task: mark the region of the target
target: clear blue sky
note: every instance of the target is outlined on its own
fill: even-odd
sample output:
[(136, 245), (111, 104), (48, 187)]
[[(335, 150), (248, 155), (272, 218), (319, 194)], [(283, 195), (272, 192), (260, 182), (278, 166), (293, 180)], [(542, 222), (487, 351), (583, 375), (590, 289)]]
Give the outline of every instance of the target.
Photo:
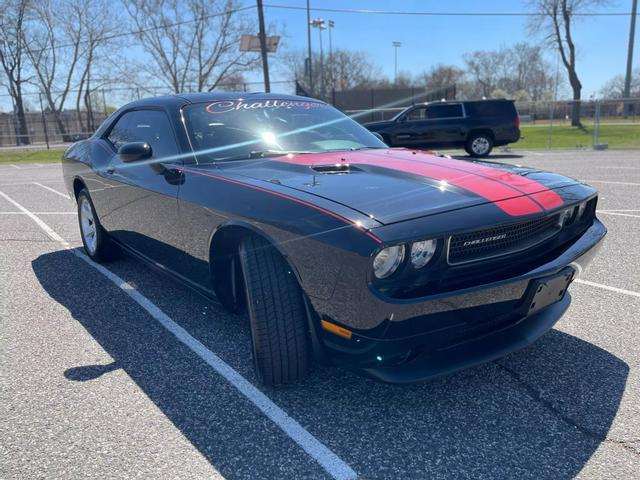
[[(368, 53), (371, 59), (381, 67), (387, 76), (392, 77), (394, 53), (391, 43), (394, 39), (403, 43), (399, 51), (399, 70), (417, 73), (439, 63), (462, 65), (462, 54), (477, 49), (491, 50), (521, 41), (537, 42), (540, 38), (531, 38), (527, 30), (525, 17), (440, 17), (316, 12), (312, 11), (312, 18), (319, 17), (335, 20), (333, 35), (334, 48), (361, 50)], [(630, 16), (617, 17), (589, 17), (581, 19), (576, 26), (575, 39), (578, 49), (578, 71), (583, 84), (583, 99), (599, 90), (608, 79), (625, 71)], [(526, 0), (497, 0), (484, 2), (468, 0), (445, 1), (431, 0), (311, 0), (311, 7), (358, 9), (454, 12), (528, 12)], [(265, 20), (286, 25), (285, 48), (290, 49), (306, 49), (306, 12), (265, 7)], [(628, 12), (631, 8), (631, 0), (614, 0), (603, 11)], [(306, 0), (265, 0), (265, 5), (288, 5), (304, 7)], [(634, 53), (634, 67), (640, 67), (640, 32), (637, 31)], [(313, 49), (317, 48), (317, 30), (312, 30)], [(549, 51), (548, 56), (555, 66), (555, 51)], [(250, 75), (252, 80), (261, 80), (260, 73)], [(328, 42), (326, 30), (324, 35), (325, 49)], [(254, 0), (245, 0), (245, 4), (250, 4)]]

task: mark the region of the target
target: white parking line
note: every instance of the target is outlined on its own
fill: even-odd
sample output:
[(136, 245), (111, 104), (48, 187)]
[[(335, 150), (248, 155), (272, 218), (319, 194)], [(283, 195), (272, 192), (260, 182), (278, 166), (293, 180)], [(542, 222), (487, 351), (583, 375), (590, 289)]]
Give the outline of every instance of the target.
[[(29, 181), (16, 181), (14, 182), (4, 182), (0, 183), (0, 187), (23, 186), (29, 185), (33, 185), (33, 182)], [(61, 180), (48, 179), (47, 182), (50, 183), (58, 183), (63, 184), (64, 182), (65, 181)]]
[(17, 165), (9, 164), (11, 166), (16, 169), (23, 170), (28, 170), (43, 169), (53, 167), (61, 167), (61, 163), (56, 162), (52, 162), (52, 163), (41, 164), (39, 167), (32, 163), (26, 164), (29, 166), (25, 166), (19, 167)]
[(43, 221), (38, 217), (14, 200), (4, 193), (5, 192), (0, 191), (0, 196), (12, 204), (22, 212), (31, 218), (37, 225), (41, 227), (50, 238), (58, 242), (66, 248), (69, 248), (69, 244), (52, 229)]
[(584, 182), (591, 183), (597, 183), (610, 184), (623, 185), (636, 186), (640, 186), (640, 183), (628, 182), (614, 181), (596, 180), (590, 179), (586, 179), (588, 180), (584, 180)]
[[(76, 215), (78, 214), (74, 211), (70, 212), (63, 212), (57, 211), (59, 212), (30, 212), (36, 215)], [(0, 215), (27, 215), (25, 214), (27, 213), (19, 211), (21, 212), (0, 212)]]
[(640, 215), (629, 214), (627, 213), (622, 213), (607, 211), (599, 211), (598, 214), (605, 214), (617, 216), (631, 217), (640, 218)]
[(577, 278), (574, 282), (606, 290), (631, 296), (640, 298), (640, 292), (637, 292), (623, 289), (606, 285), (588, 281)]
[(131, 285), (103, 266), (94, 262), (78, 250), (73, 248), (59, 235), (37, 216), (4, 193), (0, 191), (0, 195), (33, 220), (49, 237), (86, 262), (115, 284), (144, 309), (167, 330), (236, 388), (240, 393), (250, 401), (267, 417), (295, 442), (325, 470), (334, 479), (343, 480), (356, 479), (357, 475), (355, 471), (332, 451), (316, 438), (250, 382), (195, 338)]
[(33, 182), (33, 184), (41, 187), (64, 198), (68, 200), (71, 200), (69, 196), (59, 191), (47, 186), (37, 182)]

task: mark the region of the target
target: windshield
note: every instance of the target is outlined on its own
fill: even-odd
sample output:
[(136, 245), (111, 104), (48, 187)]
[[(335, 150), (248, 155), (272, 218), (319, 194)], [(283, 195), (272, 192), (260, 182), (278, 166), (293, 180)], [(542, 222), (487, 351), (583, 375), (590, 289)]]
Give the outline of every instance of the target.
[(237, 99), (190, 105), (183, 109), (187, 131), (199, 161), (219, 161), (240, 159), (291, 153), (313, 153), (370, 148), (386, 148), (385, 144), (359, 124), (327, 104), (317, 101), (265, 99), (253, 100)]
[(405, 108), (396, 115), (390, 119), (392, 120), (390, 121), (396, 121), (401, 117), (404, 115), (413, 108), (415, 108), (412, 106), (408, 106), (410, 107)]

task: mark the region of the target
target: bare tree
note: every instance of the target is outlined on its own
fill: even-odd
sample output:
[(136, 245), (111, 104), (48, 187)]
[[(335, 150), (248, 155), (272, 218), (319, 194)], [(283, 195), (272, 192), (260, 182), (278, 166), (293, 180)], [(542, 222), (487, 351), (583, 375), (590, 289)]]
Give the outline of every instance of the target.
[(500, 77), (498, 65), (503, 61), (503, 56), (494, 51), (475, 51), (462, 56), (465, 62), (467, 75), (476, 83), (477, 87), (474, 92), (470, 92), (472, 96), (490, 97), (492, 93), (498, 86), (498, 81)]
[(29, 5), (29, 0), (1, 0), (0, 5), (0, 21), (3, 25), (0, 29), (0, 64), (7, 78), (0, 81), (7, 89), (12, 99), (18, 122), (16, 130), (18, 144), (26, 144), (30, 143), (25, 113), (25, 107), (23, 99), (23, 86), (31, 80), (26, 73), (27, 54), (26, 50), (24, 30), (26, 22), (26, 16)]
[(531, 0), (531, 5), (539, 15), (532, 18), (529, 28), (532, 33), (544, 32), (546, 39), (555, 46), (560, 56), (562, 63), (566, 70), (573, 95), (571, 122), (572, 126), (581, 126), (580, 115), (582, 85), (577, 72), (576, 63), (576, 48), (573, 36), (572, 28), (576, 19), (576, 14), (585, 12), (596, 6), (607, 4), (606, 0)]
[(434, 90), (452, 86), (457, 84), (462, 81), (464, 74), (464, 70), (452, 65), (447, 65), (439, 64), (430, 68), (429, 70), (422, 73), (417, 77), (417, 82), (424, 85), (427, 90)]
[[(87, 132), (92, 132), (96, 127), (94, 120), (94, 111), (95, 101), (93, 101), (95, 89), (113, 80), (104, 72), (99, 72), (100, 63), (114, 42), (112, 35), (119, 29), (119, 19), (117, 14), (103, 15), (109, 6), (108, 0), (89, 0), (82, 2), (75, 3), (71, 7), (75, 13), (71, 21), (78, 21), (82, 27), (83, 43), (77, 69), (79, 77), (76, 84), (76, 108), (81, 130)], [(86, 124), (83, 120), (81, 113), (83, 109), (86, 113)], [(101, 73), (100, 78), (95, 78), (96, 73)]]
[[(379, 67), (372, 62), (364, 52), (338, 49), (333, 51), (331, 58), (325, 58), (323, 64), (325, 72), (325, 78), (330, 91), (333, 87), (337, 90), (346, 90), (360, 88), (369, 88), (382, 85), (389, 82), (383, 76)], [(294, 51), (282, 56), (281, 68), (289, 75), (307, 88), (308, 76), (305, 72), (305, 64), (306, 52), (300, 51)], [(320, 76), (322, 71), (320, 67), (320, 59), (318, 55), (314, 55), (312, 61), (312, 71), (314, 78), (314, 85), (320, 85)]]
[(141, 68), (146, 72), (147, 76), (160, 79), (176, 93), (185, 91), (192, 88), (198, 91), (210, 91), (216, 88), (224, 78), (252, 69), (259, 65), (259, 58), (257, 54), (238, 51), (241, 34), (251, 33), (255, 27), (242, 12), (236, 0), (131, 0), (123, 3), (137, 32), (137, 39), (150, 56), (141, 63)]
[(84, 36), (84, 25), (78, 18), (80, 10), (78, 6), (83, 0), (76, 0), (69, 2), (54, 0), (40, 0), (33, 8), (33, 17), (29, 26), (29, 40), (26, 44), (28, 53), (37, 83), (49, 109), (52, 113), (58, 129), (64, 140), (69, 140), (67, 129), (62, 118), (62, 113), (72, 88), (77, 65), (82, 55)]
[(465, 82), (461, 79), (458, 80), (463, 86), (462, 90), (470, 97), (493, 97), (497, 95), (524, 98), (535, 100), (541, 99), (545, 93), (553, 89), (554, 78), (548, 72), (552, 69), (543, 58), (541, 47), (522, 42), (508, 48), (503, 48), (493, 51), (476, 51), (465, 55), (466, 75), (469, 81)]
[[(625, 78), (623, 74), (619, 74), (610, 79), (602, 88), (600, 92), (603, 98), (616, 99), (622, 99), (624, 96), (624, 88)], [(640, 68), (636, 68), (633, 72), (631, 78), (630, 98), (640, 97)]]

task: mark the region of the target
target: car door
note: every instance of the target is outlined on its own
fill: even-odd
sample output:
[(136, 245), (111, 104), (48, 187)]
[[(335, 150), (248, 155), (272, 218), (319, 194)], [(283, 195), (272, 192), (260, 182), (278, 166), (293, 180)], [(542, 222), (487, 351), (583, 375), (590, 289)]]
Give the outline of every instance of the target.
[(425, 117), (421, 125), (422, 137), (424, 144), (437, 146), (438, 145), (454, 145), (465, 139), (464, 115), (464, 109), (461, 103), (437, 103), (426, 106)]
[[(111, 158), (103, 174), (106, 187), (95, 194), (97, 202), (108, 206), (100, 220), (103, 225), (115, 239), (155, 262), (172, 269), (181, 264), (184, 255), (177, 235), (178, 213), (177, 199), (182, 175), (175, 167), (182, 164), (178, 145), (171, 122), (165, 111), (158, 109), (137, 109), (125, 112), (105, 135), (105, 139), (112, 149)], [(151, 157), (143, 160), (125, 162), (116, 154), (119, 148), (130, 142), (145, 142), (151, 146)]]
[(418, 106), (403, 114), (397, 121), (394, 127), (392, 137), (392, 144), (400, 146), (416, 146), (421, 145), (424, 141), (426, 133), (426, 125), (423, 123), (426, 118), (426, 106)]

